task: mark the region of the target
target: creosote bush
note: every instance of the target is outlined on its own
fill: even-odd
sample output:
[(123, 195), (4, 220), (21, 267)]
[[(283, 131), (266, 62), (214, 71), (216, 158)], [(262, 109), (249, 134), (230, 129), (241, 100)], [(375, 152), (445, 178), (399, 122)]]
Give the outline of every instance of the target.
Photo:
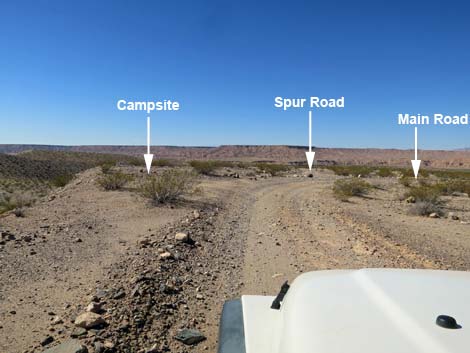
[(121, 189), (129, 182), (133, 179), (130, 175), (119, 172), (115, 172), (115, 173), (106, 174), (101, 177), (98, 179), (98, 183), (104, 190), (108, 191), (113, 190), (117, 190)]
[(338, 199), (342, 201), (348, 201), (349, 197), (358, 196), (363, 196), (368, 193), (368, 191), (372, 188), (371, 184), (363, 180), (356, 178), (351, 178), (347, 179), (341, 179), (334, 182), (333, 189), (334, 196)]
[(149, 199), (155, 204), (167, 203), (176, 201), (184, 195), (192, 192), (197, 181), (197, 175), (193, 172), (185, 170), (180, 170), (174, 169), (172, 170), (167, 170), (162, 172), (161, 175), (148, 177), (140, 186), (140, 193), (145, 197)]

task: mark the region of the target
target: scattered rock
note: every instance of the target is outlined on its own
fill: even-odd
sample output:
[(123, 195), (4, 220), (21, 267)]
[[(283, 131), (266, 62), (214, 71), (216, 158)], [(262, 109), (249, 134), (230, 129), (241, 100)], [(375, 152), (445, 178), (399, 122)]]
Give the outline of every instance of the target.
[(165, 260), (170, 259), (173, 257), (171, 253), (167, 251), (164, 252), (159, 255), (159, 256), (161, 260)]
[(175, 236), (175, 240), (182, 242), (187, 243), (190, 241), (190, 236), (188, 234), (184, 233), (177, 233)]
[(152, 347), (146, 350), (146, 353), (158, 353), (159, 350), (157, 344), (154, 344)]
[(121, 299), (125, 297), (125, 292), (121, 289), (120, 289), (113, 295), (113, 299), (117, 299), (115, 300)]
[(436, 213), (431, 213), (430, 215), (429, 213), (429, 218), (440, 218), (438, 214)]
[(42, 353), (88, 353), (88, 351), (86, 347), (82, 345), (79, 341), (71, 339), (71, 340), (66, 341), (59, 345), (46, 350)]
[(30, 242), (32, 241), (32, 237), (29, 235), (23, 235), (21, 238), (22, 241), (26, 242)]
[(453, 191), (452, 196), (461, 197), (469, 197), (469, 194), (468, 193), (458, 192), (454, 192)]
[(74, 324), (78, 327), (84, 328), (85, 329), (89, 329), (105, 323), (105, 322), (104, 318), (100, 315), (92, 312), (87, 312), (80, 315), (76, 318)]
[(143, 246), (147, 246), (150, 245), (150, 239), (148, 238), (144, 238), (140, 239), (138, 243)]
[(72, 331), (71, 336), (73, 338), (77, 338), (83, 336), (87, 334), (87, 330), (81, 327), (77, 327), (79, 328), (76, 328)]
[(94, 353), (101, 353), (105, 352), (106, 348), (104, 347), (103, 343), (99, 342), (95, 342), (94, 345)]
[(205, 340), (206, 338), (202, 333), (197, 330), (193, 329), (184, 329), (180, 331), (179, 331), (177, 335), (176, 334), (175, 339), (187, 345), (194, 345)]
[(16, 208), (13, 212), (15, 216), (21, 218), (25, 216), (24, 210), (21, 208)]
[(100, 314), (102, 311), (102, 304), (97, 302), (92, 302), (87, 306), (86, 311), (88, 312), (97, 313), (95, 314)]
[(52, 322), (52, 325), (56, 325), (64, 323), (63, 322), (63, 320), (58, 316), (57, 316), (52, 320), (51, 324)]
[(54, 341), (54, 338), (52, 336), (48, 336), (42, 340), (40, 344), (42, 345), (40, 346), (44, 346), (48, 345)]
[(416, 202), (416, 198), (413, 196), (409, 196), (406, 200), (405, 199), (406, 203), (414, 203)]

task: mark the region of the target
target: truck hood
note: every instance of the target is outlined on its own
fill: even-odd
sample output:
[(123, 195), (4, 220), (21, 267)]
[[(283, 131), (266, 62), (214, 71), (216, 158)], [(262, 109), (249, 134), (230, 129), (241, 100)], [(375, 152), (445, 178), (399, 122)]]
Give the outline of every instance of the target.
[[(460, 353), (468, 350), (470, 339), (470, 274), (466, 272), (419, 270), (366, 269), (346, 271), (322, 271), (307, 273), (298, 277), (293, 283), (284, 300), (280, 310), (269, 309), (273, 297), (246, 296), (242, 297), (245, 336), (247, 353), (421, 353)], [(458, 326), (454, 329), (444, 328), (436, 324), (436, 318), (440, 315), (449, 315), (457, 320)]]

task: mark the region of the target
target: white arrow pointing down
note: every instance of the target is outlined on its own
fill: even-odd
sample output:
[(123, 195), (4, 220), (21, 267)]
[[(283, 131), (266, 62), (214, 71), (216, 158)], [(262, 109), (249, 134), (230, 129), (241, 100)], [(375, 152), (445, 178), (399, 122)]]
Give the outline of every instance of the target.
[(150, 116), (148, 116), (147, 119), (147, 154), (144, 154), (144, 157), (148, 174), (150, 174), (150, 171), (154, 155), (150, 153)]
[(312, 111), (309, 111), (309, 151), (305, 152), (310, 172), (312, 169), (313, 163), (315, 155), (315, 152), (312, 152)]
[(415, 127), (415, 159), (411, 161), (415, 177), (416, 179), (418, 176), (419, 170), (420, 168), (421, 160), (418, 160), (417, 149), (418, 151), (418, 134), (417, 127)]

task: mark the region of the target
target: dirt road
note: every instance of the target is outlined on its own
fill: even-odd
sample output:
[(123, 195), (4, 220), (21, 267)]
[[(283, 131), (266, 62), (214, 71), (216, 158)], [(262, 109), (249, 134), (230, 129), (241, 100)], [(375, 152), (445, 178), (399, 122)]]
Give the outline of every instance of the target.
[[(354, 199), (347, 203), (334, 200), (331, 189), (335, 176), (322, 170), (312, 177), (288, 177), (254, 181), (245, 179), (209, 178), (202, 183), (203, 194), (191, 204), (175, 209), (165, 208), (154, 210), (141, 205), (141, 200), (131, 194), (121, 192), (80, 194), (81, 186), (58, 201), (36, 206), (25, 220), (31, 231), (47, 218), (59, 213), (60, 223), (72, 233), (62, 245), (63, 231), (46, 240), (60, 252), (39, 246), (33, 261), (28, 253), (31, 247), (3, 247), (1, 260), (15, 263), (2, 265), (0, 315), (0, 348), (5, 352), (38, 351), (37, 344), (47, 327), (48, 311), (67, 316), (67, 304), (78, 303), (83, 307), (96, 286), (117, 286), (116, 279), (125, 288), (123, 276), (132, 277), (136, 275), (125, 271), (108, 274), (104, 269), (120, 268), (122, 261), (131, 264), (139, 260), (142, 266), (155, 266), (151, 260), (157, 256), (154, 248), (173, 242), (173, 233), (182, 229), (194, 235), (197, 247), (183, 249), (184, 259), (172, 262), (173, 276), (181, 276), (181, 287), (173, 302), (176, 309), (162, 332), (151, 332), (155, 337), (137, 341), (144, 347), (151, 342), (160, 342), (156, 336), (163, 336), (166, 346), (178, 351), (216, 352), (218, 321), (223, 301), (244, 294), (276, 294), (284, 280), (292, 281), (298, 274), (308, 271), (344, 268), (381, 267), (446, 269), (470, 270), (470, 225), (465, 222), (470, 217), (468, 200), (463, 200), (462, 222), (448, 219), (417, 218), (406, 214), (406, 204), (397, 198), (391, 182), (380, 187), (366, 199)], [(194, 347), (185, 347), (171, 338), (177, 330), (192, 323), (205, 334), (208, 340)], [(155, 247), (140, 249), (138, 239), (149, 230), (156, 236)], [(202, 212), (201, 218), (195, 223), (186, 218), (194, 209)], [(20, 229), (20, 221), (10, 218), (4, 222), (11, 229)], [(52, 263), (45, 260), (52, 255), (54, 259), (54, 277), (46, 267)], [(86, 337), (86, 344), (103, 338), (95, 333)], [(204, 211), (207, 206), (221, 208), (214, 213)], [(58, 256), (70, 248), (74, 256)], [(56, 340), (61, 341), (68, 333), (65, 328)], [(86, 229), (77, 221), (86, 215)], [(83, 200), (88, 197), (98, 198), (88, 205)], [(122, 332), (116, 334), (116, 341), (122, 340)], [(160, 312), (155, 321), (163, 318)], [(73, 241), (81, 236), (82, 242)], [(7, 337), (4, 332), (14, 333)]]

